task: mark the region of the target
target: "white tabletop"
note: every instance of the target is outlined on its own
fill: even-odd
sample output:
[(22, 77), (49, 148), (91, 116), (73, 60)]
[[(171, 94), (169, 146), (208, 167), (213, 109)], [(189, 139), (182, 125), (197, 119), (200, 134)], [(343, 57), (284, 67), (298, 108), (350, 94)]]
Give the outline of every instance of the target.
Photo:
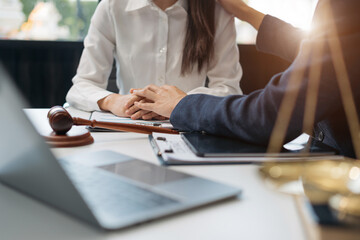
[[(300, 240), (308, 238), (296, 205), (295, 199), (289, 195), (278, 193), (266, 187), (258, 173), (258, 165), (218, 165), (216, 166), (182, 166), (170, 167), (172, 169), (210, 179), (241, 188), (243, 192), (241, 198), (229, 200), (157, 220), (123, 230), (111, 232), (105, 232), (56, 210), (0, 184), (0, 239), (129, 239), (154, 239), (158, 240), (179, 239), (253, 239)], [(52, 149), (55, 156), (60, 157), (86, 151), (111, 150), (138, 158), (152, 163), (159, 164), (146, 135), (132, 133), (108, 132), (106, 133), (92, 133), (95, 140), (94, 144), (82, 147)], [(25, 111), (39, 130), (48, 127), (46, 116), (48, 109), (29, 109)], [(88, 118), (89, 114), (84, 112), (70, 109), (72, 115)]]

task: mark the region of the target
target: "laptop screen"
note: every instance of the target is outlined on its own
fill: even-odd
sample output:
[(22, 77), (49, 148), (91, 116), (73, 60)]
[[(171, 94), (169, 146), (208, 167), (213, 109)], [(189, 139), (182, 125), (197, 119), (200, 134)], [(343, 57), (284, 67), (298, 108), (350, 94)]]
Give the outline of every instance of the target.
[(36, 149), (39, 144), (42, 145), (41, 141), (42, 141), (41, 137), (36, 134), (33, 127), (25, 115), (22, 109), (25, 105), (22, 96), (17, 91), (15, 87), (12, 83), (9, 77), (2, 67), (0, 65), (0, 110), (1, 114), (0, 123), (1, 128), (0, 147), (1, 150), (0, 169), (6, 164), (16, 159), (24, 158), (32, 149)]
[(1, 131), (0, 138), (0, 180), (4, 183), (27, 194), (35, 197), (65, 211), (91, 222), (96, 222), (93, 216), (62, 168), (51, 152), (49, 147), (38, 133), (23, 111), (24, 101), (21, 95), (12, 83), (10, 78), (0, 64), (0, 111), (2, 114), (0, 120)]

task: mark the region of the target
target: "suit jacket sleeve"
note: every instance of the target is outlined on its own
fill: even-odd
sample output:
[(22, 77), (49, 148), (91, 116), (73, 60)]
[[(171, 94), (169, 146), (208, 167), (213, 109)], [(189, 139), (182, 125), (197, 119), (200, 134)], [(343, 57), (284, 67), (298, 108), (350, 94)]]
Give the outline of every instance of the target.
[[(329, 23), (335, 20), (342, 49), (356, 103), (360, 103), (360, 94), (357, 90), (360, 86), (360, 71), (357, 65), (360, 60), (360, 49), (358, 43), (360, 39), (360, 26), (358, 12), (348, 3), (354, 3), (358, 8), (359, 2), (350, 0), (332, 0), (335, 19), (329, 19), (322, 16), (322, 7), (320, 1), (314, 18), (320, 19), (319, 24), (310, 37), (302, 41), (299, 52), (290, 67), (283, 73), (274, 76), (265, 88), (244, 96), (233, 95), (224, 98), (205, 95), (196, 95), (188, 96), (181, 100), (172, 113), (170, 120), (175, 127), (187, 131), (205, 131), (212, 134), (235, 137), (248, 142), (254, 143), (267, 144), (273, 130), (284, 94), (288, 92), (295, 96), (295, 92), (299, 93), (297, 97), (295, 106), (291, 113), (291, 118), (285, 140), (289, 141), (302, 133), (305, 102), (309, 79), (309, 71), (311, 66), (322, 65), (320, 88), (317, 99), (315, 123), (324, 120), (343, 107), (332, 59), (332, 53), (327, 42), (332, 41)], [(293, 74), (302, 70), (304, 74), (301, 82), (296, 85), (288, 85)], [(316, 58), (312, 54), (322, 43), (324, 47), (322, 54)], [(310, 57), (305, 53), (310, 51)], [(278, 28), (278, 32), (284, 31)]]
[(270, 54), (275, 55), (289, 61), (293, 61), (298, 53), (301, 41), (305, 38), (306, 34), (303, 30), (296, 28), (289, 24), (279, 19), (269, 15), (266, 15), (259, 29), (256, 42), (256, 46), (259, 51)]

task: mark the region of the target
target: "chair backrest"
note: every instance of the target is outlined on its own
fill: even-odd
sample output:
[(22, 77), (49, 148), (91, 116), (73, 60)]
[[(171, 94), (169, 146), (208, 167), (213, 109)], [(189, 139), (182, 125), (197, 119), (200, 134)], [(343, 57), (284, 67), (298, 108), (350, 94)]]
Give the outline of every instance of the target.
[(244, 94), (248, 94), (256, 90), (264, 88), (269, 81), (270, 81), (271, 77), (278, 73), (282, 72), (289, 67), (290, 64), (291, 63), (276, 56), (275, 56), (259, 52), (254, 45), (239, 45), (240, 57), (240, 62), (242, 66), (243, 70), (243, 76), (240, 85), (244, 93)]

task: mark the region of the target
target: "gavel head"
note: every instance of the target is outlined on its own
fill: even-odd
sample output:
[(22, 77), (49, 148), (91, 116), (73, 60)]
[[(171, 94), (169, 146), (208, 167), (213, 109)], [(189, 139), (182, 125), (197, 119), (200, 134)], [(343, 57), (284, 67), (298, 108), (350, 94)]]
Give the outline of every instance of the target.
[(73, 125), (73, 119), (66, 109), (60, 106), (53, 106), (49, 111), (47, 116), (51, 127), (57, 135), (64, 135), (70, 130)]

